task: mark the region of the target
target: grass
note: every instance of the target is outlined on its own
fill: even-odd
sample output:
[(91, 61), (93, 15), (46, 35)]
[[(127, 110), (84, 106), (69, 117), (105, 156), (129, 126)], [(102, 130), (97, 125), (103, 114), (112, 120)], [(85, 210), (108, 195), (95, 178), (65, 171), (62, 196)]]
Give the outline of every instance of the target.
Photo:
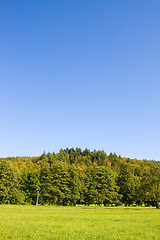
[(5, 205), (0, 205), (0, 240), (10, 239), (17, 240), (15, 239), (23, 240), (28, 239), (61, 240), (67, 239), (74, 240), (72, 239), (83, 240), (98, 240), (102, 239), (113, 240), (126, 240), (130, 239), (137, 240), (143, 240), (160, 239), (160, 210), (154, 208), (136, 207), (116, 207), (110, 208), (94, 206), (89, 207), (81, 206), (73, 207), (27, 206)]

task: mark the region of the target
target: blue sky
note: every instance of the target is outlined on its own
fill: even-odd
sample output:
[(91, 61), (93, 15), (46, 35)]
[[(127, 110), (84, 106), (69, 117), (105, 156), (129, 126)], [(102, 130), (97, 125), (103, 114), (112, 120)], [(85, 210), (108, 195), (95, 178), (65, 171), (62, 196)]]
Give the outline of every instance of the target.
[(0, 157), (13, 156), (35, 156), (40, 155), (44, 152), (57, 152), (60, 148), (75, 147), (104, 150), (108, 153), (113, 152), (129, 158), (160, 160), (160, 96), (159, 92), (160, 86), (160, 16), (159, 12), (160, 6), (160, 1), (136, 0), (132, 1), (124, 0), (112, 0), (72, 1), (36, 0), (30, 1), (9, 0), (0, 2), (0, 110), (1, 114), (0, 121)]

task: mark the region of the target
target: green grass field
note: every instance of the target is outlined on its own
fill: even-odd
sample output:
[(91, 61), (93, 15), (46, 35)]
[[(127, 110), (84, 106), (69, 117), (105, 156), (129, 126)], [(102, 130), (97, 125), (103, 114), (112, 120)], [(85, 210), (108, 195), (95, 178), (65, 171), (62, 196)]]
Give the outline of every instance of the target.
[(23, 240), (28, 239), (42, 239), (46, 240), (50, 239), (75, 239), (79, 240), (83, 239), (87, 240), (92, 239), (123, 240), (130, 239), (137, 240), (135, 239), (143, 240), (160, 239), (160, 210), (153, 208), (147, 208), (133, 207), (129, 208), (119, 207), (112, 208), (98, 207), (91, 206), (91, 207), (80, 206), (74, 207), (66, 207), (32, 206), (0, 205), (0, 239), (19, 239)]

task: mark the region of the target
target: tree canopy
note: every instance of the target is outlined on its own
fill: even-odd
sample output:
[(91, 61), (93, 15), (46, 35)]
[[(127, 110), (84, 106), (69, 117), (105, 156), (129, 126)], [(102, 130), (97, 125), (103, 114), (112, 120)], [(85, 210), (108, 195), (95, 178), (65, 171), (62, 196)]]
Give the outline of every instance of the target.
[(95, 204), (99, 205), (104, 204), (105, 206), (110, 205), (109, 206), (122, 204), (127, 205), (139, 204), (156, 206), (159, 209), (160, 193), (160, 163), (155, 161), (140, 160), (121, 157), (114, 153), (107, 154), (103, 151), (97, 150), (91, 151), (87, 148), (83, 150), (80, 148), (65, 148), (67, 149), (62, 149), (57, 153), (44, 153), (40, 156), (34, 157), (16, 157), (0, 158), (0, 203), (5, 203), (18, 204), (23, 203), (36, 204), (38, 196), (40, 205), (41, 204), (74, 205), (79, 204), (84, 204), (86, 205)]

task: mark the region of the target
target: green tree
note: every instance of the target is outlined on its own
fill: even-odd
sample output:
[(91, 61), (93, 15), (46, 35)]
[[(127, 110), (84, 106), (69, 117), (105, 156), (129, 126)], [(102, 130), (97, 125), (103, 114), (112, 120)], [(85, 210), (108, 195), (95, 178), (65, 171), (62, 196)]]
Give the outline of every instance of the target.
[(160, 208), (159, 204), (160, 200), (160, 167), (158, 163), (157, 163), (150, 165), (150, 168), (143, 172), (143, 176), (141, 179), (141, 183), (138, 189), (137, 194), (139, 198), (141, 201), (142, 202), (148, 205), (156, 206), (156, 208)]
[(52, 183), (52, 176), (50, 164), (47, 162), (43, 162), (42, 160), (41, 164), (40, 179), (40, 193), (39, 202), (43, 204), (49, 204), (49, 205), (54, 203), (55, 201), (54, 191), (54, 187)]
[(102, 166), (100, 167), (95, 167), (94, 175), (95, 183), (95, 188), (98, 194), (97, 193), (97, 198), (96, 203), (99, 205), (103, 203), (105, 204), (103, 205), (116, 204), (116, 205), (120, 204), (120, 197), (121, 197), (118, 193), (118, 189), (117, 185), (115, 181), (115, 177), (113, 171), (110, 169), (105, 168), (107, 167)]
[(56, 199), (56, 203), (59, 205), (63, 205), (65, 206), (70, 204), (71, 200), (71, 191), (69, 187), (70, 183), (69, 165), (67, 163), (63, 162), (59, 162), (52, 164), (51, 168), (52, 178), (53, 193)]
[(25, 169), (23, 170), (22, 177), (22, 188), (25, 195), (25, 202), (32, 203), (30, 204), (35, 204), (36, 202), (37, 193), (40, 189), (39, 172), (39, 170), (35, 168), (35, 165), (31, 162), (29, 162), (29, 163)]
[(90, 165), (91, 166), (87, 166), (84, 170), (84, 172), (85, 173), (81, 174), (82, 179), (81, 177), (82, 185), (82, 193), (81, 197), (82, 195), (82, 200), (81, 200), (85, 205), (89, 205), (95, 203), (96, 203), (96, 201), (98, 196), (98, 192), (96, 188), (95, 187), (96, 183), (94, 177), (94, 166)]
[(24, 200), (24, 196), (21, 190), (20, 191), (20, 186), (19, 182), (20, 178), (18, 170), (11, 162), (4, 160), (0, 160), (0, 203), (9, 203), (13, 204), (22, 203)]
[(117, 184), (119, 187), (119, 194), (122, 195), (122, 201), (125, 205), (129, 205), (133, 203), (134, 202), (135, 188), (134, 176), (131, 172), (127, 165), (128, 164), (124, 164), (126, 163), (122, 164), (119, 172), (117, 180)]
[(69, 188), (71, 193), (70, 200), (71, 205), (74, 205), (75, 206), (77, 202), (80, 198), (80, 192), (81, 184), (79, 176), (78, 169), (73, 165), (72, 164), (69, 168), (70, 181), (69, 182)]

